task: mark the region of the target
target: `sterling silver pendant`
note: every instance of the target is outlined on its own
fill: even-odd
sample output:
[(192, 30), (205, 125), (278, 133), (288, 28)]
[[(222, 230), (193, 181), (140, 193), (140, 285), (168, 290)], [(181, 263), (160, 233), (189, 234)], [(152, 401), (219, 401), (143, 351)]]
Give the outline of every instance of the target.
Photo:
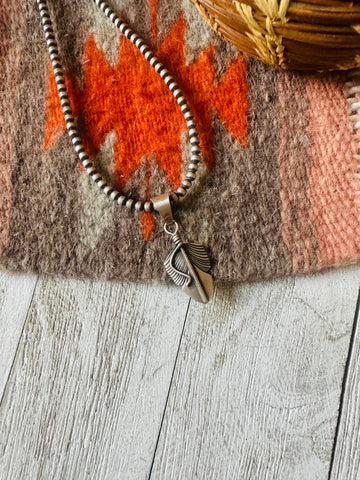
[(213, 291), (213, 280), (210, 271), (211, 267), (209, 257), (203, 245), (194, 242), (188, 243), (184, 243), (178, 232), (178, 223), (173, 219), (169, 194), (164, 194), (151, 199), (155, 209), (159, 212), (165, 222), (164, 228), (165, 232), (171, 236), (175, 246), (165, 260), (164, 265), (167, 272), (176, 285), (181, 286), (184, 292), (196, 301), (203, 303), (207, 303), (211, 298)]

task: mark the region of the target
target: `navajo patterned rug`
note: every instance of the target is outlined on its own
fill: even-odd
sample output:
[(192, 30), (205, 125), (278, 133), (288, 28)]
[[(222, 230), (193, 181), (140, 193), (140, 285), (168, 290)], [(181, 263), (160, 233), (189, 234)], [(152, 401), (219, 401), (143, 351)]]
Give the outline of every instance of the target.
[[(208, 246), (216, 282), (234, 281), (309, 272), (332, 266), (354, 263), (360, 260), (360, 217), (357, 146), (347, 100), (346, 73), (307, 74), (279, 71), (246, 57), (212, 31), (189, 0), (111, 0), (111, 5), (149, 44), (156, 55), (174, 76), (188, 100), (198, 126), (205, 163), (197, 183), (178, 214), (184, 233)], [(15, 1), (1, 3), (0, 82), (1, 87), (0, 174), (0, 266), (6, 269), (123, 280), (165, 280), (166, 275), (162, 264), (170, 243), (158, 218), (149, 213), (131, 212), (116, 205), (96, 188), (80, 164), (66, 131), (35, 0)], [(183, 169), (189, 157), (186, 126), (179, 107), (156, 73), (131, 43), (123, 37), (90, 0), (49, 1), (72, 104), (86, 148), (103, 174), (118, 188), (134, 196), (147, 198), (179, 186)]]

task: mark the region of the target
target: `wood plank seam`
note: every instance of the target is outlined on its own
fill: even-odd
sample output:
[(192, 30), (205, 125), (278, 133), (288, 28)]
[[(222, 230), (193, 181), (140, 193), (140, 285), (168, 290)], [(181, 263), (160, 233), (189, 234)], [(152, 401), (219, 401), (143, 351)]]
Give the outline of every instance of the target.
[(34, 298), (34, 296), (39, 279), (39, 274), (36, 279), (36, 283), (35, 283), (29, 304), (27, 310), (26, 317), (21, 329), (21, 333), (18, 340), (14, 356), (13, 357), (11, 365), (6, 379), (5, 386), (2, 392), (0, 400), (0, 408), (1, 408), (7, 387), (7, 385), (12, 374), (15, 361), (17, 357), (19, 346), (21, 342), (22, 339), (25, 326), (28, 320), (30, 309), (31, 309)]
[[(354, 318), (354, 312), (359, 289), (359, 269), (348, 269), (314, 276), (291, 278), (253, 284), (243, 284), (217, 290), (216, 301), (205, 309), (200, 305), (191, 304), (154, 463), (151, 478), (182, 479), (195, 478), (290, 479), (327, 479), (336, 426), (342, 383)], [(334, 475), (342, 438), (340, 427), (338, 445), (333, 470)], [(360, 343), (357, 337), (352, 358), (353, 371), (356, 366), (356, 345)], [(358, 395), (351, 410), (358, 412)], [(355, 422), (353, 430), (356, 436), (360, 422)], [(346, 415), (346, 394), (341, 425)], [(352, 382), (351, 367), (347, 389)]]
[(330, 462), (328, 475), (328, 479), (331, 480), (332, 473), (334, 462), (334, 460), (338, 442), (339, 432), (342, 416), (345, 395), (348, 379), (354, 345), (357, 333), (358, 323), (360, 312), (360, 288), (359, 290), (352, 329), (349, 345), (348, 353), (344, 370), (344, 374), (342, 382), (341, 391), (339, 402), (339, 406), (337, 422), (335, 432), (333, 445)]
[(161, 421), (155, 446), (152, 460), (149, 471), (148, 480), (152, 479), (151, 478), (154, 464), (159, 443), (159, 441), (164, 421), (165, 415), (167, 409), (169, 397), (177, 364), (181, 345), (183, 337), (188, 316), (190, 306), (191, 302), (191, 298), (190, 297), (188, 304), (179, 341), (176, 355), (170, 380), (167, 394), (163, 412)]
[[(125, 284), (84, 280), (45, 277), (40, 276), (0, 411), (0, 478), (50, 478), (57, 479), (90, 477), (100, 479), (147, 478), (153, 455), (177, 351), (189, 302), (180, 290), (166, 286)], [(21, 326), (24, 321), (28, 305), (25, 306)], [(27, 297), (27, 305), (31, 298), (32, 290)]]

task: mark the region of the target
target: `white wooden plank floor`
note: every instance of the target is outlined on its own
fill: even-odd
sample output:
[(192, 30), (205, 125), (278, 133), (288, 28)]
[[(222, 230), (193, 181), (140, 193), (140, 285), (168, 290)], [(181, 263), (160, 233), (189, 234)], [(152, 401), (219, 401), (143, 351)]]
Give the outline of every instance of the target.
[(212, 303), (206, 306), (189, 301), (178, 288), (159, 285), (139, 285), (23, 275), (0, 272), (0, 479), (122, 480), (141, 479), (302, 479), (360, 479), (359, 397), (360, 379), (357, 368), (360, 354), (360, 329), (356, 329), (356, 307), (360, 282), (360, 266), (309, 276), (217, 288)]

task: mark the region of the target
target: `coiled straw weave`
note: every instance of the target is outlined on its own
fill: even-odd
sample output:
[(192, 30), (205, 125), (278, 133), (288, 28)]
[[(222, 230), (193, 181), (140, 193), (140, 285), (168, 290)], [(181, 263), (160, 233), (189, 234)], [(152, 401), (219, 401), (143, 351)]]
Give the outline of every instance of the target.
[(192, 0), (209, 23), (221, 36), (235, 45), (241, 50), (271, 65), (277, 65), (287, 69), (312, 70), (322, 71), (327, 70), (356, 68), (360, 65), (360, 2), (350, 2), (342, 0), (306, 0), (300, 1), (292, 0)]

